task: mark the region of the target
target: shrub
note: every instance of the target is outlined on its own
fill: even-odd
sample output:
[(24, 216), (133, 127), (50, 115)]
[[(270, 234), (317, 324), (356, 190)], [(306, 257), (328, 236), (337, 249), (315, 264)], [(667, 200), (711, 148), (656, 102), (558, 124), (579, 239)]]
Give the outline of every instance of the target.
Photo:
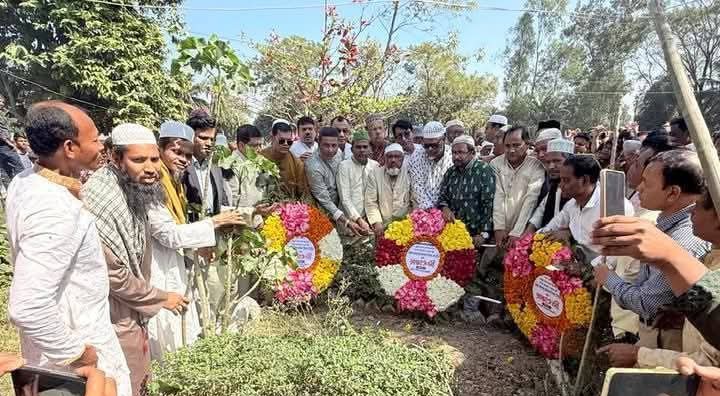
[(205, 395), (248, 396), (289, 396), (298, 395), (369, 396), (418, 395), (437, 396), (450, 394), (452, 367), (447, 357), (441, 353), (407, 345), (375, 333), (362, 333), (357, 335), (328, 337), (308, 336), (304, 337), (235, 335), (227, 334), (202, 340), (191, 347), (167, 356), (163, 364), (155, 367), (151, 395), (201, 396)]

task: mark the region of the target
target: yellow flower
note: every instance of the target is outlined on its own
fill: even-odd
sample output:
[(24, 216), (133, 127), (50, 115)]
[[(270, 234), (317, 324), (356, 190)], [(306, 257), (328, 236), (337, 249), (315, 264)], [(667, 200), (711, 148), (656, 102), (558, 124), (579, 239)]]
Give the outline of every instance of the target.
[(545, 239), (545, 234), (537, 233), (533, 236), (533, 240), (536, 241), (540, 241), (544, 239)]
[(569, 322), (574, 325), (583, 326), (588, 325), (591, 319), (592, 306), (591, 305), (591, 297), (588, 291), (584, 289), (577, 289), (565, 298), (565, 315)]
[(262, 236), (265, 238), (268, 248), (273, 251), (281, 252), (286, 242), (286, 233), (281, 219), (278, 214), (273, 214), (267, 218), (261, 231)]
[(473, 248), (473, 242), (464, 224), (461, 221), (457, 220), (454, 222), (446, 225), (444, 229), (438, 238), (439, 241), (445, 251), (468, 249)]
[(536, 267), (546, 267), (552, 263), (552, 259), (557, 252), (564, 246), (558, 242), (553, 242), (544, 238), (544, 235), (541, 239), (537, 239), (533, 242), (532, 251), (529, 258), (534, 263)]
[(525, 334), (528, 338), (532, 335), (532, 330), (536, 325), (537, 319), (532, 310), (528, 309), (522, 310), (519, 304), (509, 304), (507, 307), (516, 324), (523, 334)]
[(406, 220), (397, 221), (390, 224), (387, 229), (385, 233), (385, 238), (395, 241), (399, 245), (405, 245), (412, 240), (413, 236), (412, 222), (408, 219), (404, 219)]
[(338, 269), (338, 265), (337, 262), (331, 259), (323, 257), (320, 260), (317, 265), (313, 270), (313, 275), (312, 282), (316, 289), (318, 293), (322, 292), (331, 284)]

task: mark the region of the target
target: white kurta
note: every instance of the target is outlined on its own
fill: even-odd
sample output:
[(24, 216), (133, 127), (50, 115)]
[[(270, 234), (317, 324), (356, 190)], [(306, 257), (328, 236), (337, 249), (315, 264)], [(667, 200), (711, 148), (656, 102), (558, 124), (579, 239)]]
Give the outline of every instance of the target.
[[(165, 291), (185, 294), (188, 282), (185, 258), (182, 249), (214, 246), (216, 242), (213, 221), (209, 219), (194, 223), (178, 225), (167, 208), (163, 206), (151, 209), (148, 213), (149, 222), (152, 239), (152, 276), (150, 282), (153, 286)], [(148, 324), (149, 340), (151, 355), (153, 359), (160, 360), (164, 353), (175, 351), (182, 346), (182, 318), (167, 310), (161, 310), (158, 314), (151, 318)], [(192, 343), (197, 339), (201, 329), (195, 303), (191, 302), (185, 315), (188, 345)]]
[(353, 221), (365, 217), (364, 202), (364, 196), (366, 183), (369, 173), (380, 165), (372, 159), (368, 159), (367, 163), (363, 165), (351, 158), (340, 163), (336, 178), (340, 206), (346, 217)]
[(493, 209), (493, 221), (495, 230), (504, 230), (511, 236), (518, 237), (522, 235), (534, 211), (545, 177), (545, 170), (541, 162), (535, 158), (528, 155), (518, 168), (511, 167), (504, 154), (489, 162), (496, 176), (496, 185)]
[(410, 211), (410, 190), (409, 179), (407, 173), (407, 168), (403, 166), (400, 174), (393, 179), (387, 173), (384, 167), (377, 167), (369, 173), (367, 183), (365, 187), (365, 209), (367, 218), (370, 225), (377, 223), (387, 224), (394, 220), (404, 217)]
[(86, 344), (95, 346), (98, 357), (98, 368), (117, 381), (119, 396), (131, 396), (129, 371), (117, 337), (110, 320), (108, 271), (94, 218), (66, 188), (35, 173), (35, 169), (28, 169), (14, 178), (8, 189), (7, 214), (8, 235), (13, 258), (14, 274), (9, 299), (9, 317), (19, 331), (23, 356), (29, 364), (65, 371), (70, 370), (63, 363), (78, 358), (83, 352)]

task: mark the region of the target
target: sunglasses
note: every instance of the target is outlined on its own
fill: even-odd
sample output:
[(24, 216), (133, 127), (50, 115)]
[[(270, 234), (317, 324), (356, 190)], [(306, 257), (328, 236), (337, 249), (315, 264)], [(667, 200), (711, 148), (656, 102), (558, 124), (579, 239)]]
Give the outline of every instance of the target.
[(398, 137), (403, 137), (408, 138), (411, 136), (412, 132), (410, 131), (406, 131), (402, 132), (399, 132), (395, 133), (395, 136)]
[(432, 149), (439, 149), (442, 143), (440, 142), (437, 143), (425, 143), (423, 144), (423, 148), (427, 150)]
[(283, 145), (288, 145), (288, 146), (292, 144), (292, 139), (290, 139), (278, 138), (278, 144)]

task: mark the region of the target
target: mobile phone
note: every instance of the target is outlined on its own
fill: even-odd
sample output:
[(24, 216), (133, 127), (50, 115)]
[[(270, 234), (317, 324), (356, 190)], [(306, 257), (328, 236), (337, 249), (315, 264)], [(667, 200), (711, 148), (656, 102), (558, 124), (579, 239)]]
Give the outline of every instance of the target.
[(619, 171), (604, 169), (600, 173), (600, 193), (601, 217), (605, 217), (625, 214), (625, 174)]
[(64, 372), (28, 365), (26, 365), (12, 372), (12, 379), (15, 396), (42, 396), (46, 394), (51, 395), (74, 396), (84, 396), (86, 389), (86, 379), (69, 372)]
[(674, 396), (695, 396), (697, 392), (699, 384), (699, 377), (695, 376), (684, 376), (676, 372), (669, 370), (641, 369), (632, 369), (610, 368), (606, 374), (601, 396), (624, 396), (628, 395), (639, 396), (657, 396), (661, 395)]

